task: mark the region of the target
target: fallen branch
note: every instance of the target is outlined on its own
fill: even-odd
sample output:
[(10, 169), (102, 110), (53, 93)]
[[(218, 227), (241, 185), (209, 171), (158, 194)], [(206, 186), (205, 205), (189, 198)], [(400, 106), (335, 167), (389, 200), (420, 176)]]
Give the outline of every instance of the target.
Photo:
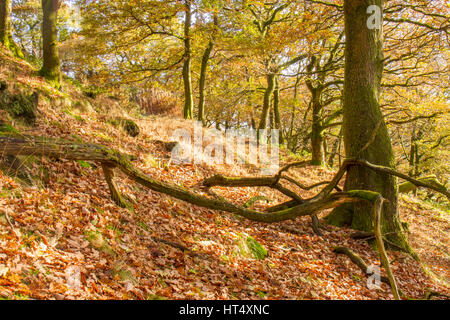
[[(389, 260), (385, 248), (383, 238), (381, 231), (381, 220), (382, 206), (385, 199), (381, 195), (377, 193), (373, 193), (373, 198), (366, 198), (374, 204), (374, 233), (380, 256), (380, 260), (385, 269), (387, 274), (387, 278), (395, 299), (400, 301), (400, 296), (399, 291), (397, 287), (396, 280), (393, 274), (391, 269)], [(334, 252), (339, 253), (344, 253), (367, 274), (367, 266), (363, 260), (348, 248), (338, 247), (339, 248), (334, 248)]]
[(0, 151), (5, 155), (26, 155), (43, 156), (73, 160), (99, 161), (102, 165), (113, 200), (119, 205), (125, 205), (124, 201), (120, 200), (120, 194), (114, 182), (112, 172), (116, 167), (134, 181), (154, 191), (166, 194), (189, 203), (210, 209), (229, 212), (254, 221), (269, 223), (295, 219), (301, 216), (312, 216), (326, 209), (333, 208), (341, 204), (365, 200), (372, 198), (375, 193), (368, 191), (355, 191), (331, 193), (351, 165), (359, 165), (367, 167), (378, 172), (382, 172), (397, 176), (409, 181), (416, 185), (426, 187), (444, 194), (450, 198), (450, 193), (445, 189), (425, 183), (398, 172), (390, 168), (374, 165), (362, 160), (346, 160), (334, 177), (316, 196), (306, 200), (302, 199), (292, 191), (279, 184), (281, 173), (294, 166), (307, 166), (307, 161), (288, 165), (281, 169), (277, 176), (269, 178), (232, 178), (216, 176), (205, 180), (207, 185), (211, 186), (219, 183), (236, 186), (271, 186), (294, 199), (296, 203), (289, 205), (287, 209), (271, 210), (261, 212), (242, 207), (222, 199), (212, 199), (190, 191), (179, 186), (157, 180), (147, 175), (130, 162), (133, 157), (101, 145), (82, 143), (78, 143), (60, 139), (8, 134), (0, 134)]
[[(437, 180), (436, 176), (432, 175), (431, 175), (429, 176), (428, 176), (417, 178), (418, 181), (424, 182), (430, 185), (432, 185), (443, 190), (447, 187)], [(417, 187), (416, 185), (411, 182), (407, 181), (399, 185), (398, 189), (400, 194), (401, 193), (407, 193), (411, 191), (415, 191)]]
[(152, 236), (151, 235), (151, 239), (156, 242), (160, 242), (187, 253), (191, 254), (192, 256), (199, 257), (203, 259), (209, 259), (209, 256), (207, 255), (195, 252), (189, 248), (185, 246), (175, 242), (156, 237)]
[(435, 191), (440, 193), (444, 195), (450, 200), (450, 193), (447, 188), (443, 185), (436, 185), (432, 183), (428, 183), (428, 182), (413, 178), (405, 174), (403, 174), (391, 168), (372, 164), (366, 161), (362, 160), (349, 159), (349, 160), (344, 161), (343, 167), (347, 167), (353, 165), (357, 165), (366, 167), (374, 171), (388, 174), (399, 177), (419, 187), (424, 187)]
[[(214, 210), (226, 211), (254, 221), (270, 223), (293, 219), (302, 216), (311, 216), (323, 210), (335, 207), (344, 203), (355, 202), (361, 200), (358, 194), (352, 192), (322, 193), (319, 198), (307, 201), (287, 209), (271, 212), (260, 212), (239, 206), (224, 200), (212, 199), (187, 190), (179, 186), (157, 180), (152, 178), (133, 165), (130, 161), (131, 157), (101, 145), (79, 143), (58, 139), (29, 136), (22, 136), (3, 134), (0, 137), (0, 151), (7, 155), (26, 155), (43, 156), (73, 160), (97, 161), (101, 163), (108, 176), (114, 168), (118, 168), (132, 180), (150, 189), (199, 206)], [(117, 189), (112, 182), (112, 176), (106, 177), (109, 187), (113, 191), (112, 198), (117, 202)], [(124, 205), (119, 201), (118, 205)]]
[[(275, 177), (230, 178), (221, 176), (215, 176), (205, 180), (202, 184), (208, 187), (216, 185), (233, 186), (268, 186), (276, 189), (292, 198), (293, 202), (283, 204), (286, 208), (274, 210), (275, 206), (264, 212), (260, 212), (243, 207), (222, 199), (212, 199), (187, 190), (178, 186), (151, 178), (131, 163), (132, 157), (101, 145), (70, 142), (65, 140), (41, 137), (6, 134), (1, 133), (0, 138), (0, 151), (5, 155), (26, 155), (43, 156), (73, 160), (100, 161), (113, 200), (120, 206), (127, 206), (126, 202), (122, 197), (114, 180), (114, 169), (118, 168), (132, 180), (154, 191), (159, 192), (201, 207), (233, 213), (251, 220), (268, 223), (284, 221), (302, 216), (311, 216), (313, 220), (313, 228), (318, 229), (318, 222), (316, 214), (326, 209), (333, 208), (341, 204), (365, 200), (371, 201), (374, 205), (374, 231), (380, 253), (380, 259), (386, 271), (395, 299), (400, 299), (394, 275), (391, 270), (380, 229), (382, 205), (384, 201), (381, 195), (375, 192), (360, 190), (330, 193), (335, 189), (347, 170), (349, 166), (363, 166), (375, 171), (393, 175), (404, 179), (418, 186), (426, 187), (441, 193), (450, 198), (450, 194), (444, 186), (437, 186), (409, 177), (390, 168), (371, 164), (366, 161), (350, 159), (346, 160), (330, 182), (315, 196), (307, 200), (302, 199), (292, 191), (282, 186), (279, 182), (283, 172), (294, 166), (307, 166), (306, 162), (290, 164), (281, 169)], [(361, 268), (367, 271), (367, 265), (363, 264), (361, 259), (347, 251), (347, 255)]]
[(20, 237), (14, 227), (14, 226), (11, 221), (9, 215), (7, 211), (6, 210), (2, 213), (4, 213), (5, 218), (13, 233), (16, 237), (19, 241), (20, 239)]

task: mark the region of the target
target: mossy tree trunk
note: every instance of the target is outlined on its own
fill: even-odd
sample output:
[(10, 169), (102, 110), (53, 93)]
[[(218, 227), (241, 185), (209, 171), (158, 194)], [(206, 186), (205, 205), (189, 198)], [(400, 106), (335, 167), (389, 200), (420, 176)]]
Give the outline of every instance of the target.
[(307, 67), (307, 72), (311, 74), (310, 78), (306, 80), (307, 87), (311, 94), (312, 113), (311, 144), (312, 162), (317, 165), (323, 165), (325, 162), (325, 155), (323, 134), (322, 119), (323, 104), (322, 103), (322, 93), (324, 89), (323, 82), (324, 81), (323, 74), (314, 76), (312, 71), (321, 72), (319, 59), (314, 56), (313, 55)]
[(60, 63), (58, 47), (57, 20), (57, 15), (60, 4), (60, 0), (42, 0), (43, 19), (42, 28), (43, 56), (43, 65), (39, 73), (43, 76), (56, 87), (60, 87), (61, 78)]
[(277, 77), (275, 80), (275, 87), (273, 95), (273, 104), (274, 112), (275, 128), (279, 130), (279, 143), (283, 145), (284, 141), (283, 132), (281, 123), (280, 106), (280, 97), (279, 99), (280, 91), (278, 79)]
[[(199, 81), (199, 91), (198, 112), (198, 120), (205, 126), (205, 90), (207, 71), (208, 62), (215, 43), (215, 34), (214, 34), (208, 44), (204, 52), (202, 59), (200, 74)], [(214, 21), (214, 25), (217, 29), (218, 25), (218, 17), (215, 13), (213, 19)]]
[(22, 51), (13, 40), (11, 29), (11, 20), (12, 4), (11, 0), (0, 0), (0, 42), (17, 57), (24, 58)]
[(185, 97), (185, 101), (183, 114), (185, 119), (193, 119), (193, 100), (191, 78), (191, 47), (190, 30), (192, 17), (191, 4), (191, 0), (185, 0), (185, 10), (184, 33), (184, 44), (185, 50), (184, 54), (183, 75), (184, 87)]
[(201, 68), (199, 82), (199, 91), (198, 114), (198, 121), (200, 121), (204, 126), (205, 120), (205, 91), (206, 77), (208, 61), (212, 50), (214, 45), (214, 44), (211, 40), (208, 45), (203, 54)]
[(334, 143), (329, 157), (328, 164), (329, 167), (332, 168), (334, 164), (335, 158), (338, 153), (338, 149), (341, 143), (341, 142), (343, 134), (342, 126), (339, 132), (339, 133), (339, 134)]
[(272, 73), (266, 76), (267, 78), (267, 87), (265, 91), (264, 98), (263, 109), (262, 111), (258, 129), (262, 130), (267, 128), (267, 123), (268, 125), (270, 107), (271, 103), (271, 99), (274, 91), (275, 85), (275, 81), (276, 75)]
[(0, 42), (6, 46), (8, 49), (9, 47), (10, 32), (10, 27), (11, 5), (11, 0), (1, 0), (0, 3)]
[(414, 123), (414, 125), (411, 136), (410, 152), (409, 165), (409, 174), (410, 176), (414, 176), (415, 172), (414, 167), (415, 163), (416, 147), (417, 149), (416, 140), (416, 126)]
[[(343, 125), (345, 150), (347, 158), (358, 158), (379, 165), (394, 168), (395, 164), (393, 150), (389, 134), (381, 112), (379, 103), (381, 78), (383, 69), (383, 48), (382, 29), (368, 29), (367, 24), (367, 8), (371, 5), (376, 5), (382, 8), (383, 0), (345, 0), (344, 5), (346, 43), (345, 54), (345, 71)], [(405, 249), (410, 250), (399, 221), (398, 212), (398, 204), (397, 179), (390, 175), (372, 171), (367, 168), (359, 166), (351, 166), (346, 175), (345, 190), (370, 190), (378, 192), (387, 200), (383, 205), (382, 233), (389, 233), (388, 237), (390, 241)], [(333, 224), (349, 224), (355, 229), (365, 231), (373, 231), (372, 204), (362, 202), (336, 208), (328, 217), (328, 221)]]
[(312, 91), (313, 93), (312, 110), (312, 125), (311, 140), (312, 158), (312, 162), (317, 165), (323, 165), (325, 162), (325, 157), (324, 142), (322, 124), (321, 120), (323, 107), (320, 100), (321, 92), (320, 88), (316, 88)]

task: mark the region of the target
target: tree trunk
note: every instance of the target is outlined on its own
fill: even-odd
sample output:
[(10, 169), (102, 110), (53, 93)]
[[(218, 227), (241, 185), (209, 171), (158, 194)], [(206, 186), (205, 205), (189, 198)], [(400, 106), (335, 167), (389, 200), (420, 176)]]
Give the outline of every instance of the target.
[(410, 176), (414, 176), (414, 172), (415, 158), (417, 145), (416, 144), (416, 125), (414, 124), (410, 142), (410, 150), (409, 169), (409, 174)]
[(11, 5), (11, 0), (0, 0), (0, 42), (17, 57), (22, 58), (23, 60), (24, 56), (22, 51), (16, 44), (13, 39), (11, 31), (11, 14), (12, 8), (11, 10), (12, 3)]
[(60, 0), (42, 0), (43, 19), (42, 28), (43, 54), (43, 65), (39, 73), (46, 78), (53, 85), (58, 88), (60, 87), (61, 76), (60, 67), (60, 62), (58, 48), (57, 21), (57, 14), (60, 4)]
[(280, 94), (278, 78), (276, 78), (275, 81), (275, 87), (273, 95), (273, 104), (274, 112), (275, 128), (279, 130), (279, 144), (283, 144), (284, 143), (284, 139), (283, 134), (281, 123), (281, 119), (279, 107), (279, 92)]
[(198, 121), (202, 122), (203, 126), (204, 124), (204, 114), (205, 94), (204, 96), (206, 78), (208, 59), (209, 61), (210, 54), (213, 48), (214, 44), (211, 40), (206, 48), (202, 58), (202, 62), (201, 67), (199, 83), (199, 92), (198, 113)]
[[(209, 42), (207, 47), (204, 52), (202, 59), (200, 75), (199, 82), (199, 91), (198, 114), (198, 121), (202, 122), (202, 125), (205, 125), (204, 112), (205, 114), (204, 106), (205, 108), (205, 87), (207, 71), (208, 62), (210, 58), (210, 55), (214, 46), (215, 40), (215, 33)], [(214, 26), (217, 27), (218, 25), (218, 17), (215, 13), (213, 18), (214, 22)]]
[[(322, 132), (323, 132), (322, 124), (321, 119), (323, 107), (321, 100), (321, 96), (324, 88), (320, 83), (323, 82), (323, 79), (318, 80), (317, 78), (313, 83), (312, 79), (307, 79), (306, 82), (307, 87), (311, 93), (312, 114), (311, 143), (312, 162), (317, 165), (323, 165), (325, 162), (325, 158)], [(310, 73), (315, 69), (316, 71), (320, 71), (319, 60), (316, 56), (312, 56), (310, 61), (307, 67), (307, 72)], [(320, 84), (316, 84), (314, 82), (317, 82)]]
[[(334, 160), (337, 153), (338, 153), (338, 149), (342, 139), (343, 133), (342, 127), (340, 128), (339, 134), (334, 143), (329, 157), (328, 164), (329, 167), (332, 168), (334, 164)], [(339, 165), (340, 167), (340, 164)]]
[(193, 119), (193, 101), (191, 79), (191, 46), (190, 31), (192, 15), (191, 6), (191, 0), (185, 0), (185, 9), (186, 13), (184, 24), (184, 41), (185, 51), (184, 55), (183, 76), (185, 96), (184, 112), (183, 113), (185, 119)]
[(275, 74), (268, 74), (267, 77), (267, 83), (268, 85), (265, 91), (263, 108), (259, 125), (258, 129), (262, 130), (267, 128), (267, 122), (268, 122), (271, 100), (272, 95), (273, 95), (275, 84)]
[(6, 46), (6, 48), (9, 48), (10, 31), (10, 27), (11, 5), (11, 0), (1, 0), (0, 3), (0, 42)]
[(60, 63), (58, 45), (57, 16), (58, 10), (60, 6), (60, 0), (42, 0), (43, 19), (42, 26), (42, 33), (43, 65), (40, 73), (49, 80), (54, 82), (59, 86), (61, 76), (60, 69)]
[[(346, 157), (363, 159), (372, 163), (392, 168), (395, 166), (393, 150), (389, 134), (381, 113), (379, 101), (381, 79), (383, 68), (382, 29), (368, 29), (366, 22), (368, 17), (366, 12), (369, 5), (378, 5), (381, 9), (383, 0), (344, 0), (346, 46), (345, 51), (345, 70), (343, 120), (344, 140)], [(371, 171), (364, 167), (358, 166), (351, 166), (346, 175), (345, 190), (370, 190), (378, 192), (387, 200), (383, 207), (382, 228), (382, 233), (389, 233), (388, 237), (391, 242), (409, 251), (410, 249), (401, 227), (398, 215), (398, 206), (397, 179), (387, 174)], [(374, 227), (371, 204), (362, 202), (360, 203), (337, 207), (328, 217), (329, 223), (340, 225), (349, 224), (355, 229), (363, 231), (372, 231)]]
[(320, 102), (320, 98), (321, 90), (315, 88), (313, 92), (312, 125), (311, 139), (312, 157), (312, 162), (317, 165), (323, 165), (325, 162), (325, 156), (322, 131), (323, 132), (321, 120), (322, 110), (323, 108)]

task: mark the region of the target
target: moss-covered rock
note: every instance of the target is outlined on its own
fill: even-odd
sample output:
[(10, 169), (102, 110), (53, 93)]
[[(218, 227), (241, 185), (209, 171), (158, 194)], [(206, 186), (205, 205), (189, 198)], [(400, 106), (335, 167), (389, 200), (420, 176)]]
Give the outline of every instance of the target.
[(111, 119), (107, 119), (107, 122), (116, 127), (122, 127), (127, 133), (129, 135), (132, 137), (136, 137), (140, 134), (140, 130), (138, 126), (133, 120), (125, 118), (109, 118)]
[(16, 94), (11, 94), (7, 93), (3, 94), (0, 98), (1, 102), (0, 107), (6, 111), (13, 117), (17, 119), (21, 119), (29, 124), (33, 124), (36, 119), (36, 114), (38, 102), (38, 93), (35, 92), (31, 94), (28, 94), (20, 92)]
[(97, 98), (99, 94), (103, 93), (104, 91), (103, 89), (98, 87), (94, 85), (90, 85), (88, 86), (83, 88), (82, 91), (85, 96), (90, 98), (95, 99)]
[(72, 107), (73, 109), (77, 110), (82, 113), (91, 113), (95, 111), (90, 102), (86, 100), (82, 100), (74, 103)]
[(128, 133), (127, 134), (133, 137), (139, 136), (140, 130), (137, 124), (133, 121), (129, 119), (125, 119), (123, 125), (124, 130)]
[(242, 234), (240, 234), (238, 240), (239, 254), (240, 254), (245, 257), (254, 259), (259, 260), (265, 259), (268, 255), (268, 253), (266, 249), (256, 240), (253, 237)]

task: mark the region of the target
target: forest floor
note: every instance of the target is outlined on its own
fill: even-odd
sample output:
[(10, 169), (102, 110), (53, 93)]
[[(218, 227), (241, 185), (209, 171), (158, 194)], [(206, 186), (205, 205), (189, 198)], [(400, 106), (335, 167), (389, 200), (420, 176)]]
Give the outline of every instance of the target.
[[(270, 225), (248, 221), (230, 214), (204, 209), (143, 188), (120, 174), (118, 181), (120, 189), (134, 200), (134, 213), (116, 206), (111, 199), (101, 168), (94, 162), (54, 160), (31, 157), (26, 162), (40, 182), (29, 187), (0, 172), (0, 298), (7, 299), (393, 299), (390, 288), (384, 283), (380, 289), (367, 289), (367, 276), (346, 257), (332, 252), (334, 246), (348, 246), (370, 264), (380, 265), (377, 254), (367, 242), (350, 238), (354, 230), (325, 225), (322, 236), (315, 235), (308, 217)], [(13, 123), (20, 132), (103, 144), (137, 156), (135, 165), (154, 178), (191, 188), (203, 179), (217, 173), (252, 176), (260, 172), (258, 167), (247, 165), (212, 165), (172, 164), (162, 141), (169, 142), (176, 127), (192, 130), (192, 122), (166, 117), (138, 117), (134, 118), (142, 133), (135, 138), (128, 137), (123, 130), (105, 122), (103, 114), (90, 110), (80, 111), (62, 104), (39, 102), (39, 114), (35, 125), (31, 127)], [(410, 298), (424, 298), (427, 289), (450, 295), (449, 213), (409, 195), (402, 195), (400, 201), (400, 219), (409, 223), (408, 237), (412, 246), (421, 259), (421, 264), (404, 253), (389, 251), (389, 257), (400, 289)], [(0, 80), (6, 81), (9, 87), (41, 88), (44, 84), (33, 72), (31, 67), (0, 52)], [(286, 200), (283, 196), (267, 188), (213, 188), (218, 194), (242, 205), (255, 196), (265, 196), (275, 204)], [(290, 171), (300, 182), (307, 184), (330, 179), (334, 171), (319, 167), (310, 167)], [(242, 253), (240, 240), (252, 236), (268, 250), (268, 257), (258, 261)], [(111, 98), (90, 102), (99, 105), (107, 103), (111, 110), (119, 110)], [(65, 96), (46, 88), (47, 93), (60, 102)], [(317, 190), (297, 191), (304, 197), (313, 195)], [(289, 157), (282, 156), (281, 163), (289, 162)], [(8, 117), (0, 110), (0, 117)]]

